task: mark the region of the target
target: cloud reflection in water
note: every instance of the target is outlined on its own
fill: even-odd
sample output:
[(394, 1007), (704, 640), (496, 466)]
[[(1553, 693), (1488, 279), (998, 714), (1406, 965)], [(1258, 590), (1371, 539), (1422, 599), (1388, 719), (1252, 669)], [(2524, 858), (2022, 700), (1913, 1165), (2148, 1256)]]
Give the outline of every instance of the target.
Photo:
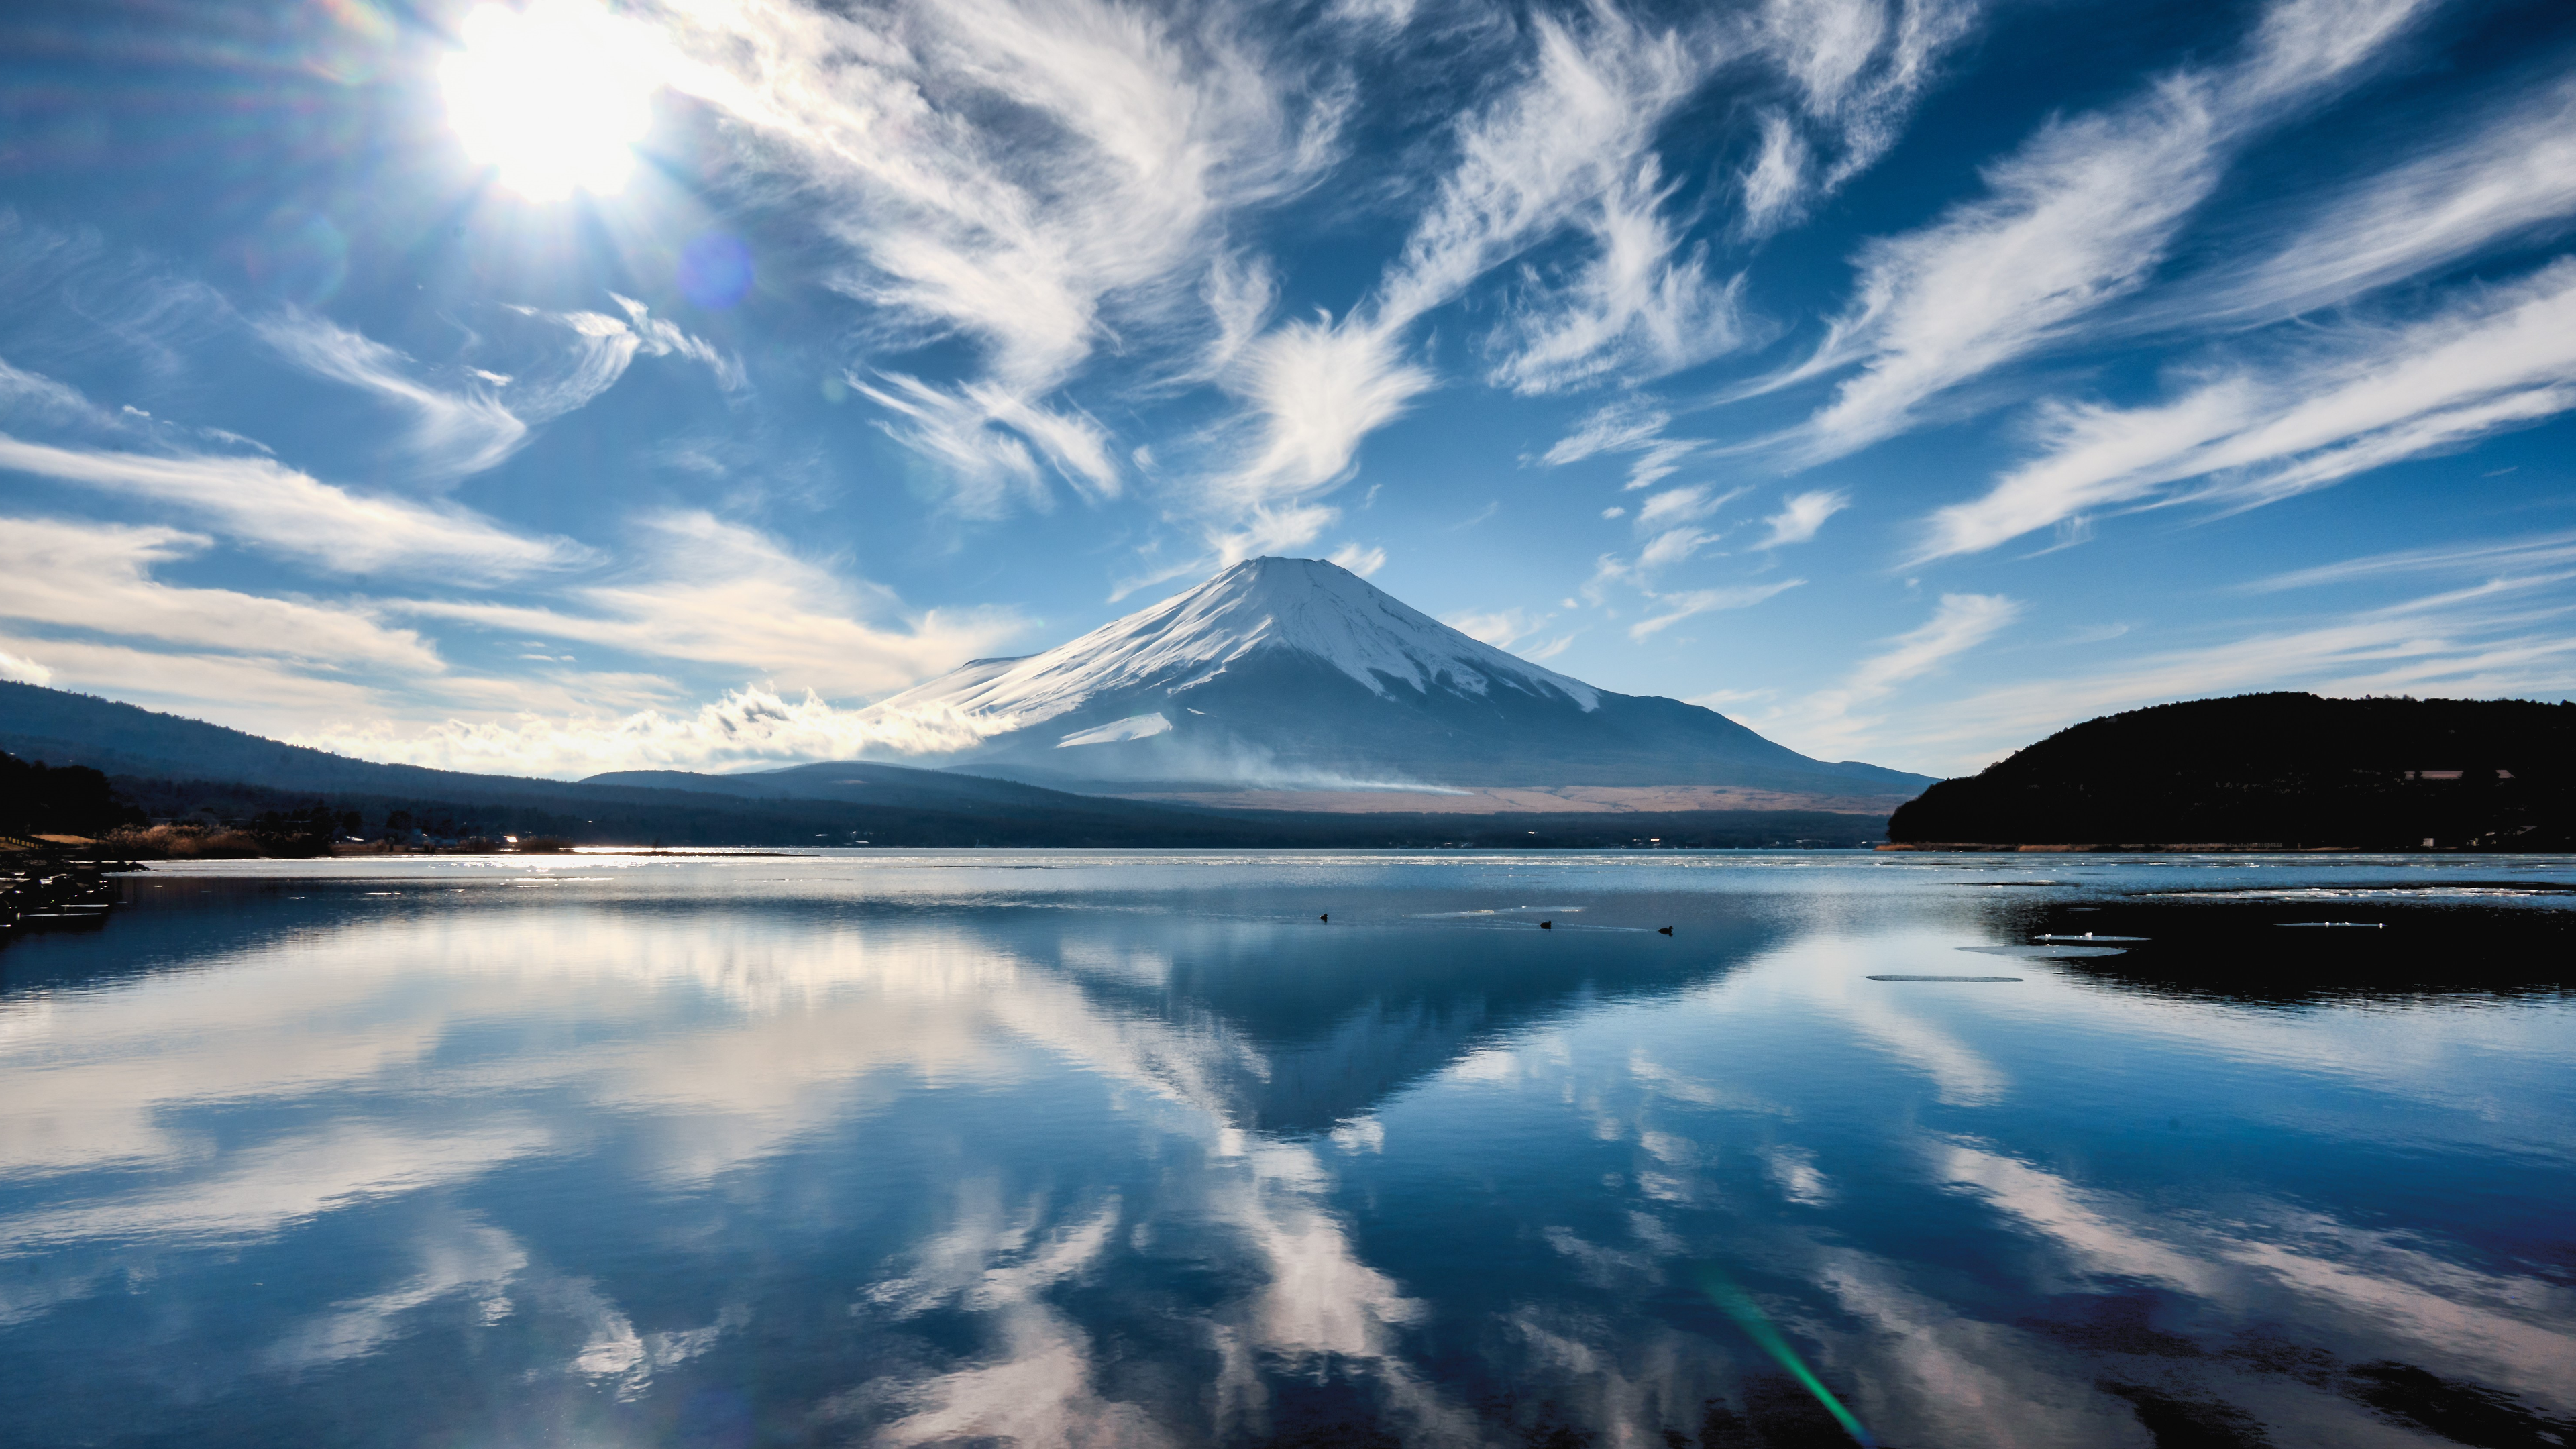
[[(1711, 1399), (1782, 1440), (1806, 1422), (1769, 1356), (1694, 1285), (1718, 1269), (1886, 1443), (2144, 1444), (2149, 1412), (2236, 1414), (2298, 1440), (2441, 1442), (2387, 1402), (2392, 1362), (2531, 1415), (2567, 1415), (2576, 1295), (2528, 1266), (2567, 1245), (2544, 1214), (2576, 1177), (2576, 1030), (2558, 1001), (2262, 1011), (2117, 988), (2049, 967), (2019, 987), (1887, 986), (1866, 973), (1923, 966), (2009, 925), (2000, 908), (1934, 876), (1872, 894), (1782, 873), (1606, 879), (1595, 866), (1538, 866), (1549, 898), (1683, 923), (1677, 938), (1537, 932), (1429, 914), (1529, 892), (1530, 861), (1409, 872), (1345, 862), (1288, 882), (1271, 866), (1101, 863), (1042, 874), (797, 861), (801, 879), (752, 881), (744, 864), (375, 898), (359, 883), (151, 894), (98, 935), (14, 949), (0, 1003), (0, 1362), (51, 1400), (0, 1389), (0, 1409), (46, 1444), (96, 1422), (223, 1442), (233, 1424), (326, 1424), (363, 1399), (410, 1425), (633, 1437), (717, 1393), (783, 1437), (890, 1444), (1173, 1445), (1365, 1426), (1420, 1443), (1491, 1443), (1561, 1424), (1630, 1444), (1698, 1430)], [(2483, 1175), (2484, 1195), (2412, 1187), (2412, 1174)], [(1306, 896), (1329, 887), (1336, 924), (1316, 930)]]

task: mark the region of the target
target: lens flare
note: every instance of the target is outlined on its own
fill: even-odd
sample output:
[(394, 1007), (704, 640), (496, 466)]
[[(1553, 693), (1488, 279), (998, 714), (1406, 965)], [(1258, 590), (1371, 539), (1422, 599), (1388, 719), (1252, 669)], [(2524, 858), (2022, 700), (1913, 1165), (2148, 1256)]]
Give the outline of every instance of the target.
[(523, 10), (484, 4), (467, 15), (461, 28), (465, 48), (446, 57), (439, 72), (452, 127), (471, 158), (496, 170), (500, 183), (530, 199), (551, 201), (579, 190), (605, 196), (622, 188), (636, 164), (634, 148), (649, 131), (658, 76), (648, 33), (587, 0), (538, 0)]
[(1752, 1298), (1715, 1268), (1704, 1268), (1700, 1275), (1703, 1289), (1763, 1350), (1781, 1365), (1836, 1421), (1862, 1449), (1875, 1449), (1875, 1440), (1855, 1416), (1809, 1368)]
[(755, 278), (753, 256), (747, 244), (733, 236), (717, 233), (699, 237), (682, 248), (675, 276), (680, 290), (695, 305), (712, 310), (726, 310), (740, 303), (751, 291)]

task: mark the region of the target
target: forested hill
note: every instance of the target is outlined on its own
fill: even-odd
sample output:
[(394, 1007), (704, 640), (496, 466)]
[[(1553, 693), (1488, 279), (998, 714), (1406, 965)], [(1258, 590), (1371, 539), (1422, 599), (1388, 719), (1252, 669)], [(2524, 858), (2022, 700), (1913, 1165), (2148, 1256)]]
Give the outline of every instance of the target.
[(2565, 850), (2576, 847), (2576, 703), (2388, 698), (2332, 699), (2301, 693), (2267, 693), (2165, 705), (2092, 720), (2057, 733), (1970, 777), (1942, 781), (1894, 813), (1890, 841), (1915, 844), (2276, 845), (2292, 848)]

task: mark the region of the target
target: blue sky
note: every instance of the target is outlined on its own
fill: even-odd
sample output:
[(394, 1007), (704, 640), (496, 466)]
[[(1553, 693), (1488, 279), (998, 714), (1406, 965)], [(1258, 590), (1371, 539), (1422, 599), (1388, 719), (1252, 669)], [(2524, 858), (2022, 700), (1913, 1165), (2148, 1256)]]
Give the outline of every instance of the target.
[(1467, 631), (1609, 689), (1698, 699), (1810, 754), (1957, 773), (2091, 714), (2250, 688), (2566, 698), (2576, 673), (2576, 12), (2563, 5), (2387, 0), (2145, 5), (1814, 0), (1668, 8), (1379, 0), (1261, 6), (986, 0), (821, 10), (797, 1), (15, 4), (0, 50), (0, 672), (383, 759), (559, 776), (641, 765), (723, 768), (870, 749), (856, 708), (968, 659), (1044, 648), (1256, 553), (1333, 557)]

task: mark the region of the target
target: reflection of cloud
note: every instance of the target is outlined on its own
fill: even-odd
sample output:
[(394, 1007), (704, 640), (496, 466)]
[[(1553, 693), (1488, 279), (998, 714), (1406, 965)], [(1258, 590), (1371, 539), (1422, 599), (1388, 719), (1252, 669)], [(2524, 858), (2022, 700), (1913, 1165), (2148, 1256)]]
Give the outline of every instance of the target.
[(1949, 1185), (1977, 1190), (1993, 1203), (2049, 1237), (2072, 1255), (2085, 1271), (2167, 1284), (2206, 1297), (2215, 1290), (2218, 1276), (2206, 1261), (2142, 1237), (2093, 1208), (2066, 1180), (2009, 1157), (1966, 1146), (1956, 1146), (1941, 1160), (1940, 1169)]
[(873, 1442), (893, 1446), (952, 1443), (962, 1440), (1008, 1444), (1025, 1449), (1146, 1449), (1177, 1442), (1136, 1404), (1105, 1399), (1097, 1386), (1091, 1339), (1061, 1312), (1041, 1305), (1021, 1304), (999, 1313), (999, 1350), (979, 1365), (938, 1375), (901, 1393), (913, 1411), (877, 1432)]
[[(1187, 1327), (1234, 1366), (1216, 1408), (1257, 1425), (1262, 1370), (1327, 1362), (1382, 1380), (1392, 1415), (1449, 1434), (1470, 1423), (1404, 1362), (1398, 1337), (1424, 1310), (1358, 1253), (1323, 1156), (1229, 1126), (1238, 1083), (1261, 1080), (1265, 1058), (1214, 1015), (1142, 1016), (1098, 1004), (1085, 988), (1159, 983), (1169, 962), (1106, 937), (1065, 943), (1081, 977), (1034, 964), (1009, 947), (946, 927), (774, 929), (775, 917), (707, 910), (668, 914), (625, 910), (611, 882), (560, 881), (534, 911), (498, 880), (435, 910), (319, 929), (208, 961), (204, 970), (0, 1009), (0, 1026), (46, 1046), (0, 1059), (0, 1150), (64, 1183), (73, 1205), (0, 1222), (18, 1244), (113, 1238), (154, 1242), (274, 1233), (349, 1204), (456, 1186), (580, 1133), (512, 1105), (536, 1095), (577, 1120), (608, 1110), (631, 1123), (630, 1176), (668, 1186), (705, 1184), (875, 1110), (892, 1080), (1000, 1084), (1067, 1067), (1150, 1096), (1166, 1129), (1197, 1145), (1193, 1168), (1166, 1173), (1150, 1205), (1036, 1194), (1013, 1202), (992, 1179), (973, 1179), (860, 1308), (898, 1320), (936, 1307), (974, 1316), (990, 1330), (986, 1348), (948, 1374), (856, 1395), (889, 1444), (1005, 1434), (1026, 1443), (1147, 1444), (1180, 1438), (1160, 1400), (1123, 1401), (1098, 1372), (1103, 1350), (1052, 1297), (1151, 1242), (1153, 1222), (1200, 1223), (1238, 1246), (1244, 1288)], [(462, 1296), (491, 1320), (533, 1312), (561, 1325), (567, 1347), (551, 1370), (594, 1380), (627, 1399), (746, 1320), (735, 1308), (708, 1325), (652, 1332), (597, 1284), (547, 1271), (513, 1235), (471, 1219), (424, 1236), (413, 1269), (294, 1325), (255, 1359), (269, 1371), (311, 1368), (384, 1351), (418, 1309)], [(165, 1125), (210, 1101), (263, 1107), (364, 1099), (428, 1073), (439, 1092), (478, 1103), (478, 1131), (441, 1136), (363, 1121), (221, 1151)], [(489, 1018), (498, 999), (516, 1019), (583, 1022), (587, 1029), (554, 1045), (494, 1055), (453, 1053), (455, 1034)], [(114, 1280), (92, 1274), (21, 1286), (0, 1311), (24, 1319)], [(81, 1196), (81, 1171), (148, 1172), (146, 1187)], [(1344, 1135), (1364, 1148), (1376, 1123), (1359, 1118)]]
[(496, 1113), (483, 1117), (474, 1131), (436, 1134), (403, 1131), (356, 1122), (228, 1154), (214, 1174), (109, 1198), (28, 1211), (0, 1222), (0, 1254), (25, 1254), (44, 1244), (83, 1239), (231, 1240), (271, 1235), (310, 1217), (367, 1199), (395, 1197), (479, 1176), (503, 1162), (544, 1150), (554, 1141), (548, 1129), (529, 1117)]
[(2164, 1281), (2247, 1317), (2263, 1316), (2264, 1301), (2285, 1293), (2301, 1301), (2296, 1318), (2369, 1343), (2363, 1355), (2438, 1365), (2466, 1363), (2510, 1390), (2567, 1403), (2566, 1365), (2576, 1360), (2576, 1291), (2533, 1277), (2495, 1275), (2437, 1256), (2417, 1236), (2407, 1241), (2278, 1204), (2257, 1201), (2216, 1222), (2177, 1218), (2121, 1194), (2083, 1189), (2052, 1172), (1977, 1146), (1957, 1143), (1939, 1157), (1950, 1182), (1971, 1188), (2066, 1252), (2080, 1272)]
[(1864, 1411), (1881, 1422), (1900, 1421), (1931, 1442), (1980, 1444), (2009, 1449), (2135, 1442), (2136, 1426), (2125, 1405), (2094, 1389), (2082, 1363), (2050, 1364), (2021, 1330), (1964, 1316), (1907, 1284), (1894, 1263), (1850, 1250), (1823, 1249), (1810, 1269), (1839, 1306), (1865, 1324), (1869, 1335), (1862, 1343), (1823, 1333), (1847, 1373), (1866, 1373), (1868, 1397), (1878, 1400)]
[(416, 1275), (383, 1292), (337, 1305), (294, 1330), (268, 1352), (268, 1362), (279, 1369), (298, 1370), (364, 1356), (400, 1334), (399, 1316), (454, 1293), (472, 1293), (479, 1299), (483, 1321), (494, 1322), (512, 1311), (506, 1286), (527, 1267), (527, 1252), (510, 1234), (482, 1223), (469, 1223), (421, 1245), (422, 1267)]
[(1772, 1180), (1789, 1199), (1804, 1206), (1827, 1206), (1835, 1200), (1836, 1195), (1830, 1181), (1815, 1164), (1812, 1153), (1794, 1146), (1778, 1145), (1766, 1152), (1766, 1165)]

